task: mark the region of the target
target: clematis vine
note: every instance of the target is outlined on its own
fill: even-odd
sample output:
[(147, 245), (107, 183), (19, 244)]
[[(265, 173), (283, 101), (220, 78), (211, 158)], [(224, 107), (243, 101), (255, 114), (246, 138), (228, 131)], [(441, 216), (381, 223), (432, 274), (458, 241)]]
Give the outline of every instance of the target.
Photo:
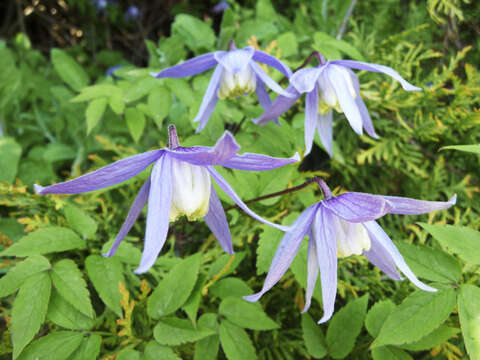
[(255, 302), (278, 282), (287, 270), (294, 258), (304, 237), (309, 236), (308, 250), (306, 303), (302, 312), (306, 312), (309, 308), (317, 279), (320, 272), (324, 313), (318, 324), (329, 320), (333, 313), (337, 287), (337, 258), (355, 255), (364, 255), (376, 266), (394, 280), (402, 280), (397, 268), (416, 286), (425, 291), (435, 291), (437, 290), (421, 282), (408, 266), (393, 242), (375, 220), (387, 214), (421, 214), (446, 209), (455, 204), (456, 195), (446, 202), (425, 201), (400, 197), (375, 195), (364, 193), (347, 192), (335, 197), (323, 180), (317, 179), (325, 199), (309, 207), (300, 215), (285, 234), (278, 247), (272, 262), (262, 289), (259, 293), (243, 297), (247, 301)]
[(303, 93), (306, 93), (305, 112), (305, 137), (306, 155), (310, 153), (313, 145), (315, 130), (317, 130), (321, 141), (329, 155), (332, 156), (332, 128), (333, 114), (332, 109), (344, 114), (353, 130), (359, 135), (363, 135), (363, 128), (372, 138), (377, 138), (371, 119), (365, 104), (360, 95), (359, 79), (351, 69), (363, 70), (387, 74), (399, 82), (405, 91), (417, 91), (421, 89), (410, 84), (391, 68), (386, 66), (349, 60), (326, 61), (322, 54), (316, 53), (320, 63), (317, 67), (303, 68), (295, 72), (290, 78), (290, 86), (286, 89), (293, 95), (288, 97), (284, 96), (278, 96), (268, 109), (254, 122), (261, 125), (277, 118), (293, 106)]
[(260, 105), (265, 109), (272, 103), (264, 85), (275, 92), (288, 98), (294, 96), (285, 90), (263, 71), (257, 62), (268, 65), (276, 69), (288, 78), (292, 75), (289, 67), (274, 57), (264, 52), (257, 50), (250, 46), (242, 49), (237, 49), (232, 41), (230, 51), (218, 51), (205, 54), (186, 61), (178, 65), (165, 69), (158, 73), (150, 74), (158, 78), (182, 78), (198, 74), (215, 67), (213, 73), (194, 122), (200, 122), (196, 132), (202, 131), (214, 110), (218, 99), (233, 98), (246, 94), (256, 92)]
[(175, 127), (169, 125), (169, 147), (147, 152), (126, 158), (75, 179), (45, 187), (35, 185), (35, 189), (38, 194), (74, 194), (92, 191), (119, 183), (131, 178), (153, 164), (152, 172), (140, 190), (110, 250), (105, 256), (112, 256), (137, 219), (148, 199), (148, 210), (144, 248), (140, 264), (135, 273), (144, 273), (153, 265), (167, 238), (169, 223), (184, 215), (192, 221), (203, 217), (222, 248), (228, 253), (233, 254), (232, 240), (225, 213), (211, 181), (212, 178), (225, 193), (247, 214), (259, 221), (284, 231), (289, 228), (267, 221), (248, 208), (226, 181), (212, 166), (218, 165), (233, 169), (256, 171), (270, 170), (299, 161), (298, 153), (291, 158), (275, 158), (253, 153), (237, 154), (240, 148), (230, 133), (226, 131), (213, 147), (196, 146), (192, 147), (182, 147), (179, 143)]

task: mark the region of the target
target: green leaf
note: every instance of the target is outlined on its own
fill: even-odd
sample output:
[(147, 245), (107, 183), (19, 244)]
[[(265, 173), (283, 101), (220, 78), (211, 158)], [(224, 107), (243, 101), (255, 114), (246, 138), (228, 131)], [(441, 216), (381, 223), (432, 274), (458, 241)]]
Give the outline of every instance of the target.
[(186, 302), (182, 307), (185, 312), (194, 326), (196, 325), (196, 319), (198, 310), (202, 297), (202, 290), (206, 282), (207, 276), (203, 274), (200, 274), (196, 282), (195, 286)]
[(29, 278), (33, 275), (51, 268), (49, 261), (44, 257), (40, 255), (33, 255), (22, 261), (16, 264), (15, 267), (11, 268), (7, 274), (0, 279), (0, 298), (11, 294), (18, 290), (23, 283)]
[(159, 344), (155, 341), (151, 341), (146, 346), (142, 360), (183, 360), (178, 356), (177, 356), (171, 348)]
[(325, 57), (329, 60), (337, 60), (340, 56), (336, 54), (339, 52), (347, 55), (353, 59), (361, 61), (365, 61), (365, 60), (361, 53), (353, 46), (349, 43), (345, 41), (336, 39), (329, 35), (323, 32), (316, 32), (313, 36), (314, 44), (314, 48), (319, 51), (323, 53)]
[(376, 348), (372, 350), (372, 356), (374, 360), (413, 360), (413, 359), (408, 353), (403, 350), (390, 346), (381, 346), (383, 347)]
[(171, 104), (171, 95), (169, 91), (164, 87), (155, 87), (150, 93), (148, 97), (148, 105), (149, 109), (158, 128), (162, 130), (162, 122), (168, 115), (170, 110)]
[(178, 78), (172, 79), (165, 79), (165, 84), (172, 93), (184, 104), (190, 107), (194, 105), (196, 101), (194, 93), (188, 82), (184, 79)]
[(61, 296), (58, 292), (54, 290), (51, 295), (50, 302), (48, 308), (47, 319), (62, 327), (69, 329), (82, 330), (90, 330), (94, 325), (94, 321), (90, 318), (80, 312), (75, 308)]
[[(209, 291), (215, 296), (224, 299), (227, 297), (234, 297), (241, 298), (241, 297), (253, 294), (253, 292), (246, 282), (238, 278), (229, 277), (222, 279), (209, 288)], [(258, 302), (254, 304), (259, 304)]]
[(281, 57), (287, 57), (298, 54), (298, 49), (297, 36), (292, 32), (286, 32), (277, 37), (277, 43), (279, 50), (280, 48), (280, 53)]
[(51, 283), (49, 275), (45, 271), (32, 276), (22, 285), (13, 305), (10, 331), (11, 330), (13, 346), (13, 359), (17, 358), (28, 343), (34, 338), (45, 318), (47, 311), (51, 289)]
[[(141, 259), (141, 251), (136, 247), (130, 243), (126, 241), (122, 241), (118, 247), (115, 253), (115, 257), (118, 261), (131, 265), (139, 266), (138, 265)], [(114, 242), (115, 238), (112, 238), (111, 240), (105, 243), (102, 247), (102, 254), (107, 253), (110, 249)]]
[(83, 339), (83, 334), (76, 332), (64, 331), (60, 331), (45, 336), (38, 339), (28, 346), (19, 358), (19, 360), (65, 360), (79, 347)]
[(233, 297), (226, 297), (220, 304), (218, 313), (224, 316), (233, 323), (241, 327), (256, 330), (268, 330), (275, 329), (279, 327), (262, 309), (255, 305), (242, 299)]
[(28, 234), (1, 253), (0, 256), (13, 256), (22, 257), (39, 254), (45, 254), (55, 252), (60, 252), (75, 249), (86, 249), (86, 241), (77, 236), (72, 230), (65, 228), (52, 226), (50, 227), (43, 228)]
[(121, 264), (114, 258), (106, 258), (99, 255), (89, 255), (85, 262), (87, 273), (95, 288), (103, 302), (120, 317), (122, 316), (122, 310), (120, 302), (122, 298), (119, 287), (119, 283), (121, 282), (125, 285), (125, 280), (122, 272), (123, 270)]
[(328, 352), (333, 359), (342, 359), (346, 357), (354, 347), (355, 341), (361, 330), (365, 318), (368, 300), (368, 295), (365, 295), (360, 298), (349, 302), (343, 308), (336, 312), (330, 321), (327, 331), (326, 338)]
[(365, 326), (368, 332), (372, 337), (376, 338), (378, 335), (382, 326), (387, 318), (393, 310), (395, 308), (395, 304), (390, 300), (384, 300), (376, 303), (368, 312), (365, 319)]
[(217, 319), (217, 314), (210, 313), (206, 313), (201, 316), (198, 321), (199, 326), (202, 326), (213, 330), (216, 334), (207, 337), (200, 340), (196, 342), (195, 347), (194, 360), (216, 360), (219, 348), (220, 342), (219, 337), (217, 334), (219, 326)]
[(87, 134), (89, 134), (92, 130), (98, 123), (102, 117), (105, 111), (107, 103), (107, 98), (99, 98), (91, 101), (88, 105), (86, 109), (86, 113), (85, 113), (87, 125)]
[(116, 360), (140, 360), (141, 356), (141, 353), (135, 350), (131, 349), (125, 349), (127, 350), (122, 350), (117, 356), (115, 359)]
[(194, 51), (201, 49), (211, 49), (215, 42), (215, 34), (210, 25), (190, 15), (184, 14), (180, 14), (175, 17), (175, 21), (172, 25), (172, 34), (179, 34), (184, 38), (186, 47)]
[(48, 144), (46, 149), (43, 154), (43, 158), (45, 162), (51, 163), (59, 161), (67, 160), (71, 160), (75, 159), (76, 155), (76, 151), (70, 146), (62, 143), (56, 142)]
[(64, 298), (66, 300), (78, 310), (82, 313), (91, 318), (93, 318), (94, 314), (90, 299), (90, 295), (87, 289), (87, 284), (83, 278), (82, 273), (78, 268), (74, 261), (67, 259), (63, 259), (56, 263), (53, 267), (51, 274), (52, 281), (56, 289)]
[(115, 88), (118, 90), (114, 92), (113, 92), (110, 97), (108, 102), (110, 107), (112, 110), (116, 115), (120, 115), (124, 113), (125, 106), (125, 102), (123, 94), (123, 91), (119, 88)]
[(398, 243), (398, 247), (412, 271), (418, 276), (432, 281), (445, 282), (459, 282), (461, 275), (461, 267), (457, 260), (452, 256), (438, 249), (436, 249), (422, 245), (413, 245), (405, 243)]
[(456, 297), (454, 289), (447, 289), (433, 293), (419, 291), (406, 298), (389, 316), (383, 325), (377, 338), (372, 345), (372, 348), (390, 344), (395, 345), (399, 345), (412, 342), (417, 341), (434, 330), (446, 320), (455, 306), (456, 301)]
[(451, 150), (449, 149), (457, 150), (465, 152), (475, 153), (476, 154), (480, 154), (480, 144), (475, 144), (477, 145), (463, 145), (445, 146), (440, 149), (441, 150)]
[(114, 93), (120, 91), (121, 93), (121, 89), (114, 85), (108, 84), (98, 84), (82, 88), (80, 94), (71, 99), (70, 102), (76, 103), (81, 102), (87, 101), (104, 97), (109, 97)]
[(325, 344), (325, 339), (322, 331), (320, 326), (316, 324), (308, 314), (304, 313), (302, 316), (301, 324), (302, 328), (304, 342), (308, 352), (312, 357), (319, 359), (323, 358), (327, 354), (327, 350)]
[(440, 345), (444, 343), (453, 336), (460, 332), (460, 329), (442, 325), (418, 341), (410, 344), (405, 345), (401, 345), (401, 348), (412, 351), (422, 351), (431, 349)]
[(154, 329), (154, 337), (157, 342), (163, 345), (171, 345), (169, 346), (180, 345), (189, 342), (194, 342), (203, 338), (215, 334), (215, 331), (199, 325), (195, 329), (189, 320), (176, 318), (167, 318), (158, 322)]
[(140, 99), (146, 95), (154, 88), (158, 86), (159, 80), (149, 75), (148, 77), (142, 78), (138, 80), (126, 90), (123, 96), (124, 101), (128, 103), (133, 102)]
[[(218, 276), (222, 270), (221, 277), (225, 277), (233, 273), (240, 264), (245, 257), (247, 252), (243, 251), (242, 252), (238, 252), (233, 255), (228, 254), (224, 254), (219, 257), (211, 266), (208, 273), (210, 277)], [(232, 256), (234, 257), (233, 261), (231, 261)], [(227, 264), (229, 264), (226, 269)]]
[(144, 130), (146, 124), (146, 120), (145, 116), (141, 111), (136, 108), (127, 108), (125, 111), (125, 115), (127, 126), (129, 130), (131, 135), (135, 142), (138, 142)]
[(458, 302), (458, 309), (461, 328), (467, 351), (471, 359), (476, 359), (480, 358), (480, 288), (469, 284), (465, 284), (461, 286)]
[(65, 214), (67, 221), (72, 229), (79, 233), (86, 238), (91, 238), (96, 233), (97, 229), (97, 224), (86, 212), (71, 204), (67, 204), (64, 209)]
[(15, 179), (22, 150), (21, 146), (12, 138), (6, 137), (4, 138), (0, 138), (0, 169), (3, 169), (0, 173), (0, 182), (6, 181), (12, 183)]
[(256, 14), (257, 18), (266, 21), (271, 22), (275, 20), (277, 16), (277, 13), (274, 8), (271, 1), (269, 0), (258, 0), (256, 6)]
[(473, 265), (480, 265), (480, 232), (474, 230), (470, 228), (461, 226), (443, 225), (432, 225), (424, 223), (417, 223), (421, 226), (431, 235), (444, 247), (457, 254), (466, 262)]
[(64, 51), (59, 49), (51, 49), (51, 60), (54, 67), (57, 72), (63, 81), (69, 85), (73, 89), (79, 91), (84, 87), (87, 86), (90, 80), (87, 73), (83, 69), (73, 58)]
[(157, 319), (161, 317), (172, 313), (182, 306), (186, 301), (194, 288), (197, 278), (201, 260), (201, 254), (196, 254), (183, 260), (178, 264), (174, 266), (164, 279), (160, 282), (149, 298), (147, 304), (147, 311), (151, 318)]
[(96, 360), (100, 352), (101, 342), (102, 344), (102, 339), (100, 335), (92, 334), (86, 338), (84, 338), (80, 346), (76, 350), (67, 360)]
[(227, 320), (223, 320), (220, 325), (219, 333), (220, 337), (220, 341), (224, 352), (228, 360), (236, 360), (255, 359), (257, 358), (255, 349), (247, 333), (241, 328), (235, 325)]

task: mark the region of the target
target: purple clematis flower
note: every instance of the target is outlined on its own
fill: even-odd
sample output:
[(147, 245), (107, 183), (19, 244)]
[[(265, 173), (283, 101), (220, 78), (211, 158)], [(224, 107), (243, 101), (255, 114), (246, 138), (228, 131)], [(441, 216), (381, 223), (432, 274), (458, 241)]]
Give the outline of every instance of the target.
[(360, 95), (359, 79), (350, 68), (361, 70), (384, 73), (399, 81), (405, 91), (417, 91), (421, 89), (412, 85), (402, 78), (396, 71), (389, 67), (381, 65), (349, 60), (326, 61), (319, 53), (320, 65), (312, 68), (304, 68), (297, 71), (290, 77), (290, 85), (287, 89), (293, 96), (288, 97), (279, 96), (272, 104), (255, 122), (261, 125), (277, 118), (295, 104), (301, 94), (306, 93), (305, 116), (305, 137), (306, 155), (310, 153), (313, 143), (315, 132), (317, 130), (322, 143), (330, 156), (332, 156), (332, 124), (333, 116), (332, 109), (344, 114), (356, 134), (363, 135), (363, 128), (372, 138), (377, 138), (368, 110)]
[(305, 235), (309, 235), (306, 303), (302, 312), (308, 311), (319, 271), (321, 278), (323, 307), (324, 311), (323, 317), (319, 320), (319, 324), (328, 321), (333, 313), (337, 287), (337, 258), (363, 254), (376, 266), (394, 280), (402, 280), (397, 268), (417, 287), (426, 291), (437, 291), (417, 279), (392, 241), (375, 220), (387, 214), (420, 214), (448, 208), (456, 203), (456, 194), (447, 202), (425, 201), (400, 197), (375, 195), (363, 193), (347, 192), (334, 197), (327, 185), (321, 180), (317, 180), (324, 194), (324, 200), (309, 207), (300, 215), (283, 237), (274, 257), (262, 289), (259, 293), (243, 297), (247, 301), (255, 302), (276, 284), (287, 270), (296, 254)]
[(222, 248), (228, 253), (233, 253), (231, 236), (226, 217), (220, 201), (211, 182), (212, 178), (225, 193), (247, 214), (261, 222), (285, 231), (289, 228), (275, 224), (264, 219), (248, 208), (226, 181), (212, 166), (220, 165), (228, 168), (255, 171), (269, 170), (299, 161), (298, 154), (291, 158), (275, 158), (254, 153), (237, 154), (240, 148), (230, 133), (226, 131), (214, 147), (180, 147), (174, 125), (169, 126), (169, 147), (144, 153), (129, 157), (69, 181), (45, 187), (35, 185), (35, 189), (38, 194), (73, 194), (87, 192), (117, 184), (135, 176), (154, 162), (154, 165), (150, 176), (140, 190), (131, 208), (127, 217), (110, 250), (105, 256), (112, 256), (133, 225), (148, 199), (148, 211), (144, 249), (139, 267), (134, 272), (143, 274), (153, 265), (166, 240), (170, 222), (185, 214), (190, 221), (203, 217)]
[(264, 72), (257, 62), (266, 64), (278, 70), (288, 78), (291, 74), (291, 70), (283, 63), (267, 53), (257, 50), (250, 46), (243, 49), (237, 49), (232, 41), (230, 51), (218, 51), (205, 54), (159, 72), (150, 74), (158, 78), (181, 78), (195, 75), (215, 67), (214, 71), (194, 122), (200, 122), (197, 132), (203, 129), (214, 110), (218, 99), (233, 98), (255, 91), (259, 100), (260, 105), (265, 109), (271, 104), (270, 98), (266, 90), (265, 85), (274, 91), (288, 98), (294, 96), (286, 91)]

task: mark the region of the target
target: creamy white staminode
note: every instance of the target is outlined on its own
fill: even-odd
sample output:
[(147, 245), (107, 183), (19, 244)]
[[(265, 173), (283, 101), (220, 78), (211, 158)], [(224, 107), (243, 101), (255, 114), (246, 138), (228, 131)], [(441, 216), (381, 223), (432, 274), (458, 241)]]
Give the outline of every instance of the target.
[(208, 211), (211, 187), (211, 180), (209, 174), (205, 167), (193, 165), (183, 161), (172, 159), (172, 168), (173, 190), (171, 207), (170, 212), (170, 221), (175, 221), (181, 216), (186, 215), (189, 221), (193, 221), (206, 215)]
[[(323, 71), (319, 77), (317, 82), (319, 91), (319, 99), (318, 110), (320, 114), (327, 114), (333, 107), (337, 112), (342, 113), (343, 111), (339, 104), (337, 95), (332, 85), (329, 77), (327, 76), (326, 71)], [(349, 92), (351, 96), (355, 99), (357, 95), (355, 89), (351, 75), (346, 68), (339, 66), (334, 67), (343, 78), (347, 86)], [(335, 66), (334, 64), (329, 66)]]
[(248, 65), (242, 69), (235, 74), (225, 69), (223, 73), (221, 78), (220, 83), (218, 90), (218, 97), (223, 100), (228, 97), (233, 98), (243, 95), (246, 93), (250, 94), (255, 91), (256, 87), (256, 76), (254, 72), (251, 67)]

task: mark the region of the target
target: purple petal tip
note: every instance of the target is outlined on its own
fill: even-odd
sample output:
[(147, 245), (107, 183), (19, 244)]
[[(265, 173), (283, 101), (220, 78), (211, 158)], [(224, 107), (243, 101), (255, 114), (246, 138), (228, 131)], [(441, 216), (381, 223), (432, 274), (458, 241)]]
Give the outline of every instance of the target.
[(296, 161), (294, 162), (297, 162), (301, 160), (301, 158), (298, 152), (297, 151), (291, 159)]
[(264, 293), (260, 293), (262, 292), (255, 294), (247, 296), (244, 296), (243, 299), (250, 302), (255, 302), (259, 300), (263, 294)]
[(36, 194), (43, 195), (42, 192), (44, 189), (44, 187), (40, 185), (36, 184), (34, 184), (34, 189)]
[(150, 72), (149, 74), (154, 77), (156, 78), (158, 75), (159, 73), (160, 75), (160, 72), (156, 73), (154, 72)]
[(448, 202), (452, 205), (455, 205), (457, 200), (457, 194), (454, 194)]

